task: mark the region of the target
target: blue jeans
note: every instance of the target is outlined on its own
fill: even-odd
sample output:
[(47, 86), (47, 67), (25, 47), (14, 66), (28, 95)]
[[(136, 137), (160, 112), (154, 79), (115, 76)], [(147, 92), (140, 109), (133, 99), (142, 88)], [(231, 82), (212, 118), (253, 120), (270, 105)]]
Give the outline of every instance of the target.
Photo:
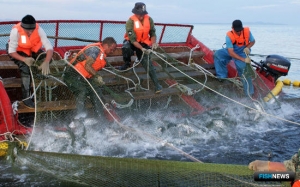
[[(229, 54), (227, 49), (225, 48), (215, 51), (214, 56), (214, 63), (217, 77), (222, 78), (226, 78), (228, 77), (228, 73), (227, 66), (230, 61), (233, 60), (235, 64), (238, 74), (239, 78), (240, 76), (243, 84), (244, 92), (247, 96), (248, 94), (253, 95), (254, 93), (254, 88), (253, 86), (251, 77), (245, 77), (245, 80), (243, 76), (242, 76), (244, 71), (246, 67), (246, 63), (242, 61), (232, 58)], [(234, 51), (240, 56), (245, 58), (246, 57), (242, 49), (241, 49), (237, 51)], [(249, 94), (248, 92), (249, 90)]]

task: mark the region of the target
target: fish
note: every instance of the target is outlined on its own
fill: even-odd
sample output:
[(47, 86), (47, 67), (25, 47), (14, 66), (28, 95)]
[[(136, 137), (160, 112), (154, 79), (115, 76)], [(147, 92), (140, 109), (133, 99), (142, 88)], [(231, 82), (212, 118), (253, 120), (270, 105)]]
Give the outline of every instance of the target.
[(257, 103), (253, 103), (255, 107), (257, 110), (250, 110), (249, 113), (254, 113), (255, 115), (253, 120), (255, 121), (261, 116), (264, 111), (264, 110), (261, 106), (261, 105)]
[(220, 120), (213, 120), (213, 125), (216, 127), (224, 129), (225, 125), (224, 121)]
[(53, 136), (57, 137), (58, 138), (68, 138), (66, 139), (71, 138), (70, 134), (66, 131), (56, 131), (48, 129), (45, 130), (45, 131)]

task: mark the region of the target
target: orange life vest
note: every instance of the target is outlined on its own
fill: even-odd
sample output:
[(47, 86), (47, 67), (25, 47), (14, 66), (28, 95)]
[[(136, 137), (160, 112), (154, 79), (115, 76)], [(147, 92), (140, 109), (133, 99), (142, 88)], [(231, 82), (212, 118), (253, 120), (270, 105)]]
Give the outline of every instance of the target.
[(105, 67), (106, 63), (105, 59), (106, 55), (103, 51), (104, 51), (102, 46), (101, 43), (95, 43), (88, 45), (79, 52), (70, 62), (70, 63), (74, 65), (77, 70), (84, 76), (84, 77), (89, 78), (93, 76), (88, 72), (87, 72), (85, 68), (86, 62), (87, 61), (86, 59), (80, 62), (74, 63), (79, 55), (81, 55), (87, 49), (94, 46), (99, 47), (100, 51), (100, 52), (95, 61), (92, 65), (92, 66), (95, 71), (99, 71), (101, 69)]
[(241, 32), (240, 36), (236, 34), (233, 30), (227, 32), (227, 36), (230, 38), (233, 45), (236, 45), (240, 47), (243, 46), (248, 45), (250, 41), (250, 31), (249, 27), (244, 27), (244, 28)]
[(31, 56), (32, 51), (33, 52), (37, 53), (40, 48), (41, 50), (42, 44), (41, 39), (38, 32), (39, 26), (37, 23), (35, 28), (29, 38), (25, 31), (21, 26), (21, 23), (17, 23), (13, 28), (17, 28), (18, 32), (20, 36), (18, 43), (17, 51), (20, 51), (25, 53), (29, 56)]
[[(137, 42), (145, 43), (146, 44), (150, 46), (151, 45), (150, 34), (149, 36), (150, 26), (150, 17), (146, 14), (145, 16), (144, 14), (144, 18), (143, 25), (137, 17), (136, 15), (133, 15), (129, 18), (133, 20), (134, 24), (134, 28), (133, 28), (136, 35), (136, 38)], [(130, 40), (126, 32), (125, 35), (125, 39), (128, 40)]]

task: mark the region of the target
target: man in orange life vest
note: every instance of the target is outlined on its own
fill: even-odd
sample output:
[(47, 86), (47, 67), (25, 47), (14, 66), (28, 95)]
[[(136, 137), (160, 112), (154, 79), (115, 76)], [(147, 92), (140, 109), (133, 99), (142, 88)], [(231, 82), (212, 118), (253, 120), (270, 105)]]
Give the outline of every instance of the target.
[(100, 97), (102, 96), (101, 88), (105, 83), (102, 78), (98, 71), (105, 67), (106, 63), (105, 59), (106, 55), (110, 54), (114, 52), (117, 46), (115, 39), (112, 37), (106, 37), (102, 42), (90, 44), (78, 52), (78, 53), (70, 62), (75, 68), (69, 67), (67, 68), (64, 75), (64, 80), (68, 87), (73, 93), (76, 97), (77, 110), (78, 114), (75, 118), (85, 117), (86, 113), (84, 111), (85, 100), (89, 96), (92, 103), (95, 108), (97, 115), (100, 115), (103, 110), (103, 106), (96, 95), (93, 91), (90, 86), (84, 79), (85, 77), (93, 87), (93, 88)]
[(29, 66), (31, 66), (35, 60), (40, 54), (45, 52), (41, 49), (43, 45), (46, 51), (46, 56), (42, 64), (37, 68), (41, 70), (43, 75), (48, 75), (50, 72), (49, 68), (49, 64), (52, 58), (53, 52), (53, 48), (44, 31), (36, 22), (35, 18), (31, 15), (27, 15), (22, 18), (21, 22), (13, 26), (13, 28), (11, 31), (9, 41), (7, 47), (8, 53), (11, 58), (18, 66), (21, 74), (22, 86), (22, 96), (23, 102), (26, 106), (30, 108), (34, 108), (35, 106), (30, 95), (30, 87), (31, 83)]
[[(216, 72), (217, 77), (222, 79), (223, 78), (227, 78), (228, 75), (227, 64), (233, 59), (237, 69), (239, 75), (241, 78), (243, 74), (246, 67), (246, 63), (251, 63), (251, 59), (246, 55), (249, 55), (251, 47), (255, 44), (255, 40), (248, 27), (243, 27), (241, 20), (234, 20), (232, 24), (232, 30), (227, 32), (226, 39), (226, 48), (221, 49), (217, 50), (214, 54), (214, 61)], [(254, 90), (251, 77), (242, 78), (245, 95), (254, 95)]]
[[(152, 44), (152, 49), (157, 49), (158, 45), (156, 42), (156, 30), (154, 26), (154, 22), (152, 18), (148, 14), (146, 10), (146, 5), (141, 2), (137, 2), (132, 10), (133, 15), (130, 17), (126, 23), (126, 28), (125, 39), (123, 43), (122, 50), (124, 65), (120, 67), (120, 70), (124, 70), (130, 67), (131, 60), (131, 56), (136, 52), (137, 57), (141, 62), (141, 63), (147, 72), (149, 67), (149, 75), (153, 82), (155, 87), (155, 93), (160, 93), (162, 90), (162, 86), (159, 84), (156, 73), (151, 61), (148, 63), (149, 56), (151, 52), (150, 47)], [(143, 53), (144, 53), (143, 59), (141, 60)]]

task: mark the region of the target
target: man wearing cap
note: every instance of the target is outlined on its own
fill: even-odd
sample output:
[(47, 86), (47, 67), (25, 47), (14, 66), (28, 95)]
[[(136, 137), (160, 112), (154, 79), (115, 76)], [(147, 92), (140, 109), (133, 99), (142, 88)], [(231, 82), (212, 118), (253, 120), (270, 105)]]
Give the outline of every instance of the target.
[[(150, 59), (149, 64), (148, 61), (151, 50), (150, 45), (153, 49), (157, 49), (158, 45), (156, 42), (156, 31), (153, 19), (149, 16), (146, 10), (146, 5), (141, 2), (137, 2), (132, 10), (133, 15), (130, 17), (126, 23), (126, 28), (125, 39), (123, 43), (122, 50), (124, 65), (120, 66), (120, 70), (124, 70), (130, 67), (131, 60), (131, 56), (136, 52), (137, 57), (141, 62), (146, 71), (149, 70), (149, 75), (153, 82), (155, 86), (155, 93), (160, 93), (163, 87), (159, 83), (156, 74), (155, 70)], [(142, 55), (143, 59), (141, 60)]]
[(43, 75), (48, 75), (50, 72), (49, 67), (49, 63), (52, 58), (53, 52), (53, 48), (44, 31), (36, 22), (35, 18), (31, 15), (27, 15), (22, 18), (21, 22), (13, 26), (13, 27), (10, 33), (10, 36), (7, 48), (9, 56), (11, 57), (18, 66), (21, 74), (22, 86), (22, 96), (23, 102), (26, 106), (30, 108), (34, 108), (34, 103), (30, 96), (30, 87), (31, 83), (29, 66), (31, 66), (35, 60), (44, 50), (41, 49), (43, 45), (46, 51), (46, 56), (42, 64), (38, 67), (42, 72)]
[[(226, 48), (218, 49), (214, 54), (214, 61), (216, 72), (217, 77), (221, 79), (223, 78), (227, 78), (228, 74), (227, 65), (232, 59), (236, 66), (239, 75), (241, 78), (243, 74), (246, 67), (246, 63), (250, 64), (251, 60), (248, 56), (250, 53), (250, 48), (254, 45), (255, 41), (254, 37), (250, 31), (249, 27), (243, 27), (241, 20), (234, 20), (232, 24), (232, 30), (227, 32), (225, 40), (226, 40)], [(248, 94), (252, 95), (254, 94), (254, 90), (251, 77), (242, 78), (242, 80), (245, 94), (248, 95)]]

